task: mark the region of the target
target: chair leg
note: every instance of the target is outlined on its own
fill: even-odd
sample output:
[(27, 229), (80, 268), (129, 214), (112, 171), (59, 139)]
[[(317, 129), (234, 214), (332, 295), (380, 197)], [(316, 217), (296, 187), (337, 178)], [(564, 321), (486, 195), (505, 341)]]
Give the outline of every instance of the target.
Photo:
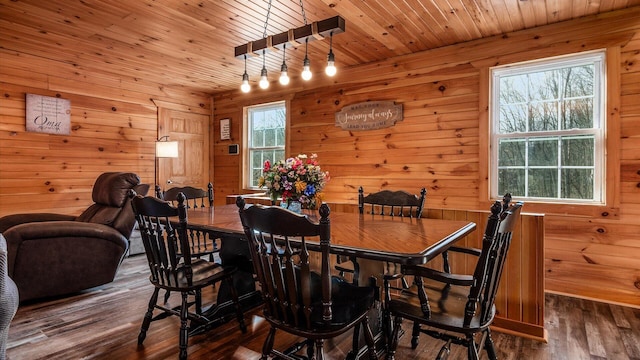
[(491, 336), (491, 332), (489, 328), (487, 328), (486, 333), (486, 337), (484, 343), (484, 347), (490, 360), (497, 360), (497, 355), (495, 349), (494, 343)]
[(157, 302), (159, 292), (159, 288), (155, 288), (153, 293), (149, 301), (147, 312), (145, 314), (139, 335), (138, 336), (138, 344), (141, 345), (146, 337), (146, 333), (149, 328), (151, 322), (153, 317), (153, 311)]
[(231, 294), (234, 306), (236, 310), (236, 316), (240, 326), (242, 333), (246, 333), (247, 331), (246, 325), (244, 321), (244, 316), (243, 311), (240, 304), (236, 288), (233, 284), (233, 280), (232, 275), (226, 278)]
[(393, 331), (388, 341), (389, 342), (387, 350), (387, 355), (386, 360), (395, 360), (395, 353), (398, 345), (398, 341), (399, 333), (401, 326), (402, 322), (402, 318), (397, 315), (394, 319)]
[(196, 291), (195, 289), (195, 311), (198, 315), (202, 314), (202, 302), (201, 289), (197, 289)]
[(411, 345), (412, 349), (416, 349), (419, 343), (420, 328), (420, 324), (418, 322), (414, 322), (413, 325), (412, 332)]
[(168, 290), (165, 291), (164, 300), (165, 305), (168, 301), (170, 296), (170, 291)]
[(307, 358), (308, 360), (312, 360), (315, 359), (315, 348), (314, 341), (312, 340), (306, 340), (306, 346)]
[[(359, 345), (360, 325), (359, 323), (354, 326), (353, 331), (352, 344), (352, 348), (347, 357), (349, 359), (355, 359), (355, 358), (358, 353)], [(363, 331), (367, 331), (365, 330), (363, 329)]]
[(180, 311), (180, 323), (179, 346), (179, 360), (187, 360), (188, 329), (188, 295), (185, 291), (182, 294), (182, 305)]
[(316, 357), (315, 355), (315, 360), (324, 360), (323, 347), (324, 340), (322, 339), (318, 339), (316, 340), (315, 349), (316, 347), (315, 351)]
[(370, 360), (378, 360), (378, 358), (375, 347), (375, 341), (370, 327), (369, 324), (368, 316), (365, 316), (363, 320), (363, 326), (362, 326), (364, 334), (366, 344), (367, 344), (368, 351)]
[(275, 336), (276, 328), (272, 326), (263, 345), (261, 360), (268, 360), (268, 358), (273, 348)]
[(437, 355), (436, 360), (443, 360), (448, 359), (448, 357), (450, 353), (450, 348), (451, 340), (448, 340), (442, 347)]
[(468, 352), (468, 359), (471, 360), (478, 360), (478, 351), (476, 343), (474, 338), (471, 334), (467, 336), (468, 346), (467, 348)]

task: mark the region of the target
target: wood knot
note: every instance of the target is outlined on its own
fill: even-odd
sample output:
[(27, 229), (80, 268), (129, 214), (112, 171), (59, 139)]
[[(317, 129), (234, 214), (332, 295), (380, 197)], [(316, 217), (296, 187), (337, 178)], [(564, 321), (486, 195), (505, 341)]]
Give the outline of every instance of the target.
[(602, 228), (598, 228), (597, 231), (599, 233), (605, 233), (605, 229)]
[(634, 286), (639, 289), (640, 289), (640, 280), (638, 280), (634, 282)]
[(438, 89), (439, 91), (444, 92), (446, 89), (447, 88), (443, 85), (441, 85)]
[(606, 212), (602, 212), (601, 214), (603, 217), (607, 217), (609, 214), (609, 213), (605, 211)]
[(111, 107), (112, 112), (113, 111), (117, 111), (117, 108), (115, 107)]

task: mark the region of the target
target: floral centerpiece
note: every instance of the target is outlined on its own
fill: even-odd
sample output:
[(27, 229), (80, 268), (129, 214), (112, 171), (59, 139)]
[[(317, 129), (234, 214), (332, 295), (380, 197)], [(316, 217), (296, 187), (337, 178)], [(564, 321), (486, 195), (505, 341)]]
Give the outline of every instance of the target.
[(293, 201), (299, 201), (303, 208), (314, 209), (322, 202), (322, 191), (326, 183), (329, 179), (329, 173), (322, 171), (317, 161), (317, 154), (313, 154), (309, 157), (305, 154), (301, 154), (296, 157), (278, 161), (273, 164), (266, 160), (263, 169), (263, 175), (259, 180), (259, 187), (266, 188), (268, 194), (274, 202), (280, 196), (285, 204), (289, 204)]

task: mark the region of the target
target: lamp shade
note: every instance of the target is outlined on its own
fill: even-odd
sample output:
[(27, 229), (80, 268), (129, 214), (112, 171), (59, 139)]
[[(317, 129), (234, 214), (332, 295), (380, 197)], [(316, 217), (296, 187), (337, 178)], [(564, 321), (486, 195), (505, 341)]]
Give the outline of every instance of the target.
[(178, 141), (158, 141), (154, 144), (156, 144), (156, 157), (161, 158), (179, 158), (178, 149)]

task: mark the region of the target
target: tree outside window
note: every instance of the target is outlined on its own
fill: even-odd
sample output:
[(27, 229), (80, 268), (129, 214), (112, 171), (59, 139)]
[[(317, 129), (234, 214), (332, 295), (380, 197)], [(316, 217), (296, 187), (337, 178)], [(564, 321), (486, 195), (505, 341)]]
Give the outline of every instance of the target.
[(604, 203), (604, 161), (604, 108), (603, 104), (604, 86), (604, 51), (586, 54), (492, 69), (492, 166), (491, 191), (493, 198), (510, 191), (515, 196), (544, 201), (598, 203)]
[(247, 161), (244, 163), (248, 164), (246, 176), (248, 188), (258, 188), (258, 180), (262, 174), (264, 162), (268, 160), (272, 163), (285, 157), (285, 145), (286, 109), (284, 101), (275, 103), (251, 106), (246, 109), (247, 118), (246, 137), (248, 141)]

